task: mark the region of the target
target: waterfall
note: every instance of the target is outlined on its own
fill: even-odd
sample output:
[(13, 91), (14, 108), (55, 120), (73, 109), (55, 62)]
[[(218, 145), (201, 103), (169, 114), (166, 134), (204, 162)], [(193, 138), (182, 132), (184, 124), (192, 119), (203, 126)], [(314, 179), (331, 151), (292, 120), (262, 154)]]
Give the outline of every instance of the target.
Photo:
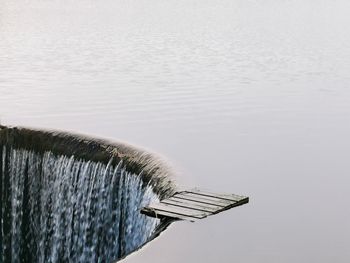
[(131, 171), (121, 158), (117, 160), (112, 156), (104, 162), (86, 159), (74, 155), (58, 154), (49, 150), (36, 151), (29, 148), (14, 146), (0, 141), (0, 217), (1, 221), (0, 242), (0, 262), (44, 262), (111, 262), (125, 256), (140, 247), (151, 239), (161, 222), (157, 219), (151, 218), (140, 214), (139, 209), (153, 201), (158, 201), (159, 197), (151, 183), (144, 180), (142, 172), (136, 173)]

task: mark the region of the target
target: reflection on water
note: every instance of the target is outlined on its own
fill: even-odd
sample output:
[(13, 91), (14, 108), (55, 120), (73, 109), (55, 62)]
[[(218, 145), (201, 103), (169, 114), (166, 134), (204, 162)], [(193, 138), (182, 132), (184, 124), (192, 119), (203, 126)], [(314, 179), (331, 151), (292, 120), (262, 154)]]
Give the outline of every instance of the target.
[[(179, 224), (171, 229), (141, 254), (152, 258), (166, 255), (170, 262), (188, 261), (188, 257), (197, 262), (281, 262), (309, 261), (326, 262), (345, 262), (350, 256), (346, 249), (350, 235), (347, 189), (348, 181), (349, 123), (350, 83), (348, 71), (350, 65), (349, 18), (350, 5), (346, 0), (272, 1), (238, 0), (234, 1), (194, 0), (115, 0), (94, 1), (88, 0), (40, 0), (16, 1), (3, 0), (0, 5), (0, 119), (7, 124), (39, 126), (81, 131), (131, 141), (158, 150), (177, 163), (184, 175), (179, 178), (181, 182), (225, 192), (234, 192), (251, 195), (251, 205), (193, 225)], [(187, 242), (180, 242), (185, 234)]]

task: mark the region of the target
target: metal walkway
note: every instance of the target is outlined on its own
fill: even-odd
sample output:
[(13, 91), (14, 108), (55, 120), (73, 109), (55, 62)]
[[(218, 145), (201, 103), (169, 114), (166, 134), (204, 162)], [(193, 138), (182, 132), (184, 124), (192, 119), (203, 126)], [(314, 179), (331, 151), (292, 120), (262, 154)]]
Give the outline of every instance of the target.
[(141, 209), (141, 213), (152, 217), (161, 218), (167, 218), (175, 220), (182, 220), (195, 221), (199, 219), (202, 219), (208, 216), (222, 212), (231, 208), (245, 204), (249, 202), (249, 198), (248, 197), (231, 194), (219, 194), (206, 192), (197, 189), (193, 189), (175, 193), (174, 195), (169, 198), (163, 200), (159, 203), (155, 203)]

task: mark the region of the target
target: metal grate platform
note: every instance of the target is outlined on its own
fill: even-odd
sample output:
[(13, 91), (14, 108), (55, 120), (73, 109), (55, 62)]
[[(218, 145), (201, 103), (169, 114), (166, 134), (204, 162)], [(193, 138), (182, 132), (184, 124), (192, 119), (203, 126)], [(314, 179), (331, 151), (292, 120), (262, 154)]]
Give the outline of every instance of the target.
[(245, 204), (249, 202), (249, 198), (248, 197), (231, 194), (219, 194), (202, 191), (197, 189), (193, 189), (175, 193), (174, 195), (169, 198), (163, 200), (159, 203), (151, 204), (148, 206), (141, 209), (141, 213), (152, 217), (161, 218), (169, 218), (175, 220), (182, 220), (195, 221), (199, 219), (202, 219), (208, 216), (222, 212), (231, 208)]

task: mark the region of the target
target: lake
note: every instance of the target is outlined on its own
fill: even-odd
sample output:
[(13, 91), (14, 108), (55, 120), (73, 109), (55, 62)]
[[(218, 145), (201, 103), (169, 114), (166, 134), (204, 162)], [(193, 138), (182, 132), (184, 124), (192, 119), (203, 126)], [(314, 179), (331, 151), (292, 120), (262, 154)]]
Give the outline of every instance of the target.
[(177, 173), (176, 179), (181, 186), (202, 188), (217, 192), (242, 194), (250, 197), (250, 203), (195, 223), (180, 222), (174, 224), (158, 238), (136, 253), (127, 258), (126, 262), (218, 262), (222, 263), (241, 262), (320, 262), (348, 262), (350, 257), (350, 201), (349, 197), (350, 113), (350, 2), (343, 0), (267, 0), (263, 1), (251, 0), (101, 0), (2, 0), (0, 4), (0, 119), (3, 124), (60, 129), (126, 141), (160, 154), (170, 162)]

